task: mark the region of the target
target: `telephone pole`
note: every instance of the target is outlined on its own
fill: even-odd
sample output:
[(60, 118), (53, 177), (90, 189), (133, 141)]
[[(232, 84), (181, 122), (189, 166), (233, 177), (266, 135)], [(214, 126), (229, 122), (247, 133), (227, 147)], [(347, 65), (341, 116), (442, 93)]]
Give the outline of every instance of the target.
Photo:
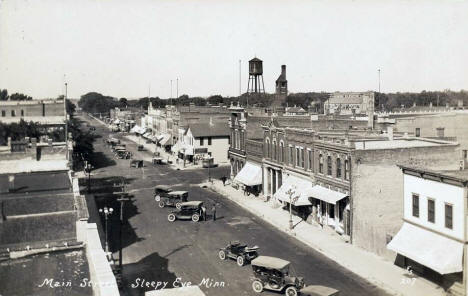
[(239, 96), (241, 96), (241, 60), (239, 60)]
[(380, 75), (381, 71), (382, 70), (378, 69), (378, 90), (380, 94), (381, 88), (381, 82)]
[(178, 89), (179, 91), (178, 87), (178, 83), (179, 79), (177, 77), (176, 84), (176, 98), (180, 97), (178, 95)]
[(123, 230), (122, 232), (124, 221), (124, 202), (126, 201), (130, 201), (130, 199), (127, 195), (126, 189), (126, 185), (124, 181), (120, 182), (122, 183), (115, 185), (114, 183), (114, 187), (120, 187), (122, 191), (116, 192), (114, 192), (115, 195), (119, 195), (120, 196), (116, 200), (120, 202), (120, 218), (119, 237), (119, 267), (120, 273), (122, 273), (123, 263)]

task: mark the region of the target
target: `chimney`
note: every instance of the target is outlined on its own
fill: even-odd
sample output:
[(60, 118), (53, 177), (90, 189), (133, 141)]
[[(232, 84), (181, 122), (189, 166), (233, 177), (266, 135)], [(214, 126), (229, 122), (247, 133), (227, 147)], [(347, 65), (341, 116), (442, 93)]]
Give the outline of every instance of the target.
[(389, 140), (392, 141), (394, 140), (393, 129), (393, 127), (389, 126), (387, 128), (387, 135)]
[(281, 68), (281, 75), (283, 75), (286, 80), (286, 65), (282, 65)]

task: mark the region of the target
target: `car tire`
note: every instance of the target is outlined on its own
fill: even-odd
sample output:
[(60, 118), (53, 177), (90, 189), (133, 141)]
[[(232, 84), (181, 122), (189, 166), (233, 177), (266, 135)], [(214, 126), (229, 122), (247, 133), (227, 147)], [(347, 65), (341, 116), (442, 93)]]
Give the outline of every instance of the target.
[(263, 288), (263, 284), (260, 281), (256, 280), (252, 283), (252, 287), (254, 291), (255, 292), (260, 293), (262, 292), (264, 287)]
[(292, 286), (288, 287), (287, 287), (285, 291), (285, 296), (297, 296), (298, 294), (296, 287)]
[(168, 221), (170, 222), (174, 222), (176, 220), (176, 216), (173, 214), (169, 214), (168, 217)]
[(220, 250), (218, 254), (218, 255), (221, 260), (225, 260), (226, 258), (226, 254), (224, 250)]
[(159, 202), (161, 200), (161, 196), (159, 195), (155, 195), (154, 199), (155, 199), (156, 202)]
[(200, 220), (200, 216), (198, 214), (194, 214), (193, 216), (192, 214), (192, 221), (194, 222), (198, 222)]
[(180, 210), (181, 208), (181, 203), (179, 202), (177, 203), (176, 203), (175, 207)]
[(160, 201), (159, 203), (159, 207), (162, 208), (166, 207), (165, 206), (165, 202), (164, 201)]
[(245, 262), (245, 260), (243, 256), (238, 256), (236, 260), (238, 266), (244, 266)]

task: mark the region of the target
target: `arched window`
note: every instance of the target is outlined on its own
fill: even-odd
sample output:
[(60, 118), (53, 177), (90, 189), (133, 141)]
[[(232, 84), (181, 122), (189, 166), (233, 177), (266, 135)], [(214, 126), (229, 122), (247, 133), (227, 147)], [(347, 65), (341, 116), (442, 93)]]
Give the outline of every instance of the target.
[(270, 151), (271, 147), (270, 146), (270, 142), (268, 138), (265, 141), (265, 147), (266, 145), (265, 150), (266, 150), (265, 153), (266, 155), (264, 156), (269, 158), (270, 156)]
[(277, 151), (276, 142), (274, 139), (272, 143), (273, 147), (272, 149), (273, 151), (273, 159), (276, 160), (277, 160)]
[(328, 156), (327, 159), (327, 175), (331, 176), (332, 174), (332, 161), (331, 156)]
[(280, 146), (279, 157), (278, 157), (280, 162), (283, 162), (284, 160), (284, 143), (282, 142), (280, 142)]
[(341, 178), (342, 174), (341, 173), (341, 160), (342, 159), (338, 158), (336, 160), (336, 176), (337, 178)]
[(344, 176), (345, 180), (349, 180), (350, 178), (350, 166), (349, 159), (345, 159), (344, 166), (344, 171), (345, 169)]
[(319, 154), (319, 173), (322, 173), (323, 175), (323, 155), (321, 154)]

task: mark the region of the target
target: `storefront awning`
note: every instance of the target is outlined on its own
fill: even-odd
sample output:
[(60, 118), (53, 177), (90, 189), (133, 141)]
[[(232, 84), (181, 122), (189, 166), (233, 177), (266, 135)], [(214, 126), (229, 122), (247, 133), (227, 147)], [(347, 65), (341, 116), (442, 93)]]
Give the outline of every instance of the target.
[(151, 135), (151, 134), (147, 132), (148, 133), (143, 134), (143, 137), (147, 139), (150, 139)]
[(170, 141), (171, 139), (171, 135), (169, 134), (163, 134), (163, 138), (159, 142), (161, 146), (167, 146), (172, 144), (172, 141)]
[(138, 133), (140, 129), (141, 128), (137, 125), (135, 125), (130, 131), (130, 133)]
[(331, 204), (336, 204), (336, 202), (348, 196), (347, 194), (339, 192), (323, 187), (319, 185), (314, 185), (310, 190), (311, 197), (324, 201)]
[(405, 222), (400, 230), (397, 234), (387, 246), (387, 248), (436, 271), (441, 274), (447, 274), (463, 271), (462, 257), (463, 259), (463, 244), (457, 241), (428, 230), (419, 227), (409, 223)]
[(311, 196), (310, 191), (312, 187), (311, 181), (305, 180), (291, 175), (284, 180), (282, 185), (274, 195), (274, 197), (281, 201), (290, 202), (290, 197), (287, 192), (291, 189), (294, 193), (292, 196), (293, 199), (291, 203), (295, 206), (303, 206), (312, 205), (308, 198)]
[(146, 133), (146, 128), (142, 127), (140, 127), (138, 131), (137, 132), (137, 133), (142, 134), (142, 135)]
[(176, 141), (176, 144), (171, 147), (171, 151), (177, 153), (178, 153), (181, 147), (180, 144), (179, 140), (177, 143)]
[(120, 120), (118, 119), (117, 119), (112, 123), (116, 124), (120, 124)]
[(262, 184), (262, 170), (260, 166), (255, 164), (251, 162), (246, 162), (246, 163), (234, 179), (234, 180), (239, 182), (247, 186), (253, 186), (257, 185)]

